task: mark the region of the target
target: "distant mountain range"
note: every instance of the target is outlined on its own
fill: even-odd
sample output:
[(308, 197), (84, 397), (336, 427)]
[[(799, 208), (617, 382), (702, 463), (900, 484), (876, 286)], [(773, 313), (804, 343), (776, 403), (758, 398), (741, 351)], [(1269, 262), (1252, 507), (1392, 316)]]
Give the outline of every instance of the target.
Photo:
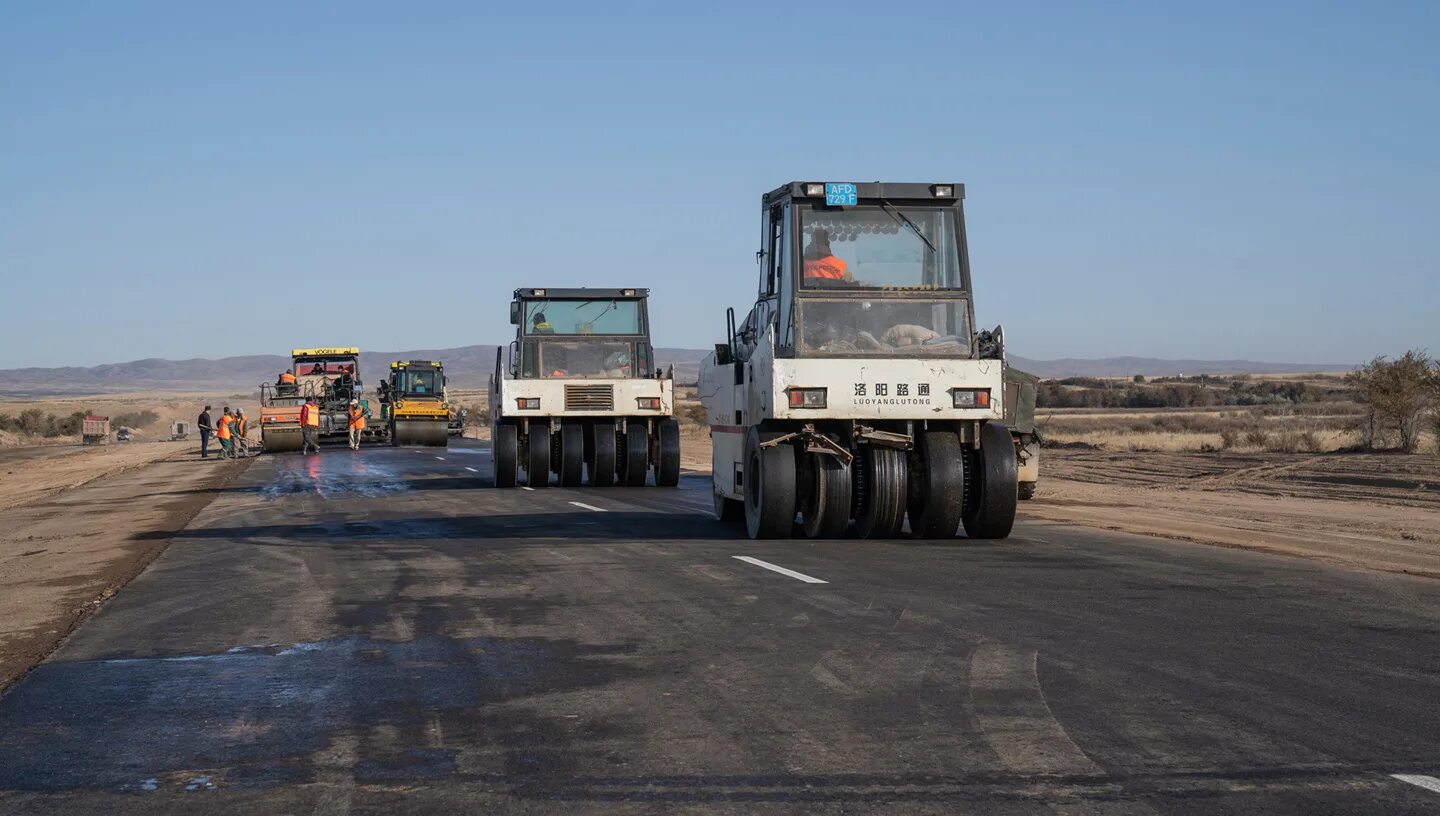
[[(171, 360), (155, 358), (89, 367), (29, 368), (0, 370), (0, 396), (57, 396), (151, 390), (249, 392), (263, 382), (271, 382), (291, 361), (282, 355), (251, 355), (214, 359)], [(1349, 370), (1352, 364), (1296, 364), (1238, 360), (1172, 360), (1138, 357), (1042, 360), (1010, 355), (1013, 366), (1045, 378), (1080, 376), (1105, 377), (1261, 373), (1294, 373)], [(476, 345), (445, 349), (420, 349), (390, 352), (363, 352), (361, 366), (362, 378), (373, 383), (388, 361), (406, 359), (443, 360), (451, 386), (470, 388), (484, 387), (496, 363), (496, 345)], [(709, 350), (658, 348), (655, 356), (662, 367), (675, 366), (677, 379), (693, 382), (700, 361)]]

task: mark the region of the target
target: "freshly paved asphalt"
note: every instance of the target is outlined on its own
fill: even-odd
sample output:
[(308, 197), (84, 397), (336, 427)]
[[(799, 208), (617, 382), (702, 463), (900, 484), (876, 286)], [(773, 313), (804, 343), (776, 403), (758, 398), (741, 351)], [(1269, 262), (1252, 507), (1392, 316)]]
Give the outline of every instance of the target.
[[(708, 479), (687, 476), (680, 488), (493, 490), (484, 447), (382, 449), (261, 457), (175, 539), (170, 549), (0, 701), (0, 812), (473, 813), (1440, 813), (1440, 793), (1391, 776), (1440, 777), (1440, 582), (1268, 555), (1026, 521), (1004, 542), (753, 541), (710, 518)], [(737, 557), (773, 564), (824, 583), (808, 582)]]

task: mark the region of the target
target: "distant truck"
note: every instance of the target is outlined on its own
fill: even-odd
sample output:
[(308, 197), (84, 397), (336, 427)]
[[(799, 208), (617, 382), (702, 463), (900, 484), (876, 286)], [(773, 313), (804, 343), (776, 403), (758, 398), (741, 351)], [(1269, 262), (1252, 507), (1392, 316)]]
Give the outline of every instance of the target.
[(108, 444), (110, 436), (110, 417), (87, 415), (82, 422), (82, 442), (87, 445), (102, 444)]

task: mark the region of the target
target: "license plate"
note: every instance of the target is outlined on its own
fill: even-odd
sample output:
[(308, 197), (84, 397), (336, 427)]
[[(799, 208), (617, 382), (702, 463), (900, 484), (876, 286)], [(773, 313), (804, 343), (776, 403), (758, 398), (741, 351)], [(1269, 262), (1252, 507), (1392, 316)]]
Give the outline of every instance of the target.
[(856, 185), (851, 183), (825, 183), (826, 206), (853, 206), (858, 204), (858, 193)]

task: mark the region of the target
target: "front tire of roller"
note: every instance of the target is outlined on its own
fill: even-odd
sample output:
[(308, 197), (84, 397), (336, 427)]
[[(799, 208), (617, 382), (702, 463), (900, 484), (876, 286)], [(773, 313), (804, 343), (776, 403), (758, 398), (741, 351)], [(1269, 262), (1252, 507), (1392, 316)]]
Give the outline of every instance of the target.
[(910, 458), (913, 466), (909, 475), (909, 497), (908, 516), (912, 538), (953, 538), (959, 529), (964, 507), (964, 453), (958, 434), (952, 431), (932, 430), (920, 434), (920, 449)]
[(860, 466), (863, 489), (856, 517), (858, 531), (863, 538), (896, 538), (903, 529), (907, 504), (907, 467), (905, 453), (898, 449), (871, 446), (861, 449)]
[(517, 480), (518, 454), (518, 428), (510, 424), (498, 424), (493, 428), (492, 443), (492, 461), (495, 471), (495, 487), (515, 487)]
[(654, 463), (655, 479), (656, 485), (662, 487), (673, 487), (678, 485), (680, 474), (680, 431), (678, 421), (670, 418), (659, 422), (657, 430), (658, 456)]
[(623, 483), (628, 486), (644, 486), (648, 469), (649, 439), (646, 424), (642, 422), (629, 422), (626, 426), (622, 473)]
[(528, 438), (528, 446), (526, 466), (527, 476), (527, 485), (532, 488), (543, 488), (549, 485), (551, 453), (551, 440), (548, 427), (536, 425), (531, 428)]
[(582, 483), (584, 468), (584, 429), (581, 425), (567, 423), (562, 425), (560, 436), (560, 457), (559, 478), (561, 486), (568, 487), (578, 486)]
[(1017, 505), (1017, 458), (1012, 437), (1004, 425), (997, 422), (988, 422), (980, 428), (980, 450), (967, 452), (972, 458), (971, 474), (974, 480), (963, 518), (964, 527), (968, 536), (974, 539), (1002, 539), (1008, 537), (1013, 527)]
[(802, 527), (807, 537), (814, 539), (830, 539), (844, 537), (850, 522), (852, 507), (852, 473), (850, 465), (832, 455), (820, 453), (801, 454), (801, 475), (799, 481), (799, 509)]
[(396, 432), (396, 427), (393, 421), (387, 425), (387, 432), (389, 444), (393, 447), (398, 447), (399, 443), (398, 436)]
[(589, 484), (596, 487), (609, 487), (615, 483), (616, 471), (617, 440), (613, 423), (596, 421), (590, 428), (593, 451), (589, 465)]
[(779, 435), (774, 433), (762, 433), (753, 427), (747, 433), (744, 478), (744, 507), (747, 531), (750, 538), (786, 538), (791, 535), (796, 513), (796, 474), (795, 457), (792, 446), (784, 443), (764, 448), (760, 447), (761, 442)]

